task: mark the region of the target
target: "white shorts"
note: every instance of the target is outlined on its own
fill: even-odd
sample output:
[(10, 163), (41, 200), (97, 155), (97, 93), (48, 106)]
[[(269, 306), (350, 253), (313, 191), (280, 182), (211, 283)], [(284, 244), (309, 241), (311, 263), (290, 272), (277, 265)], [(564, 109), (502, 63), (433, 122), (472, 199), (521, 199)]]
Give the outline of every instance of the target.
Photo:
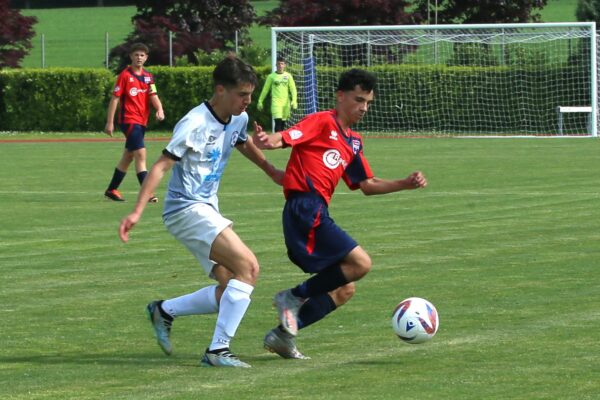
[(216, 278), (212, 273), (213, 268), (216, 263), (210, 259), (210, 253), (212, 244), (217, 236), (226, 228), (232, 226), (232, 222), (224, 217), (210, 205), (202, 203), (198, 203), (181, 211), (171, 215), (164, 219), (165, 226), (174, 237), (188, 248), (199, 262), (209, 277)]

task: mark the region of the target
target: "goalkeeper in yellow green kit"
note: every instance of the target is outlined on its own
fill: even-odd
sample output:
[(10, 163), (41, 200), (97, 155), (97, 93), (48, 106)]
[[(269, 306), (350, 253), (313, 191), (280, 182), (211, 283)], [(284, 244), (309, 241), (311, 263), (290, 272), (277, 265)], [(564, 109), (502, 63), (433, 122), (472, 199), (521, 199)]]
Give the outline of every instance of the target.
[(295, 110), (297, 107), (297, 92), (295, 83), (292, 75), (285, 71), (286, 63), (284, 59), (279, 57), (276, 62), (276, 71), (268, 75), (264, 86), (258, 100), (257, 106), (259, 111), (263, 110), (263, 102), (271, 90), (271, 113), (275, 123), (274, 131), (277, 132), (284, 130), (286, 121), (289, 117), (292, 109)]

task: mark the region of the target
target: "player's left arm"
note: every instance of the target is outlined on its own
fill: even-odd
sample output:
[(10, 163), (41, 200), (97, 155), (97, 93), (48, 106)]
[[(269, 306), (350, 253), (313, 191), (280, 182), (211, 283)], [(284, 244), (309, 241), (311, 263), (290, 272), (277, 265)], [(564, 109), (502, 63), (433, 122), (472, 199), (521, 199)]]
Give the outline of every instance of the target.
[(421, 188), (425, 188), (427, 185), (427, 180), (420, 170), (412, 173), (404, 179), (392, 180), (384, 179), (376, 177), (371, 177), (360, 182), (359, 186), (362, 192), (366, 195), (374, 195), (385, 194), (405, 190), (409, 190)]
[(261, 169), (278, 185), (282, 185), (283, 179), (284, 171), (278, 169), (269, 162), (264, 154), (255, 144), (251, 138), (250, 138), (243, 143), (236, 146), (236, 147), (245, 157), (251, 161)]
[(288, 85), (291, 96), (291, 108), (295, 110), (298, 107), (297, 102), (297, 91), (296, 87), (295, 82), (291, 74), (290, 73), (289, 78)]
[(254, 122), (254, 133), (251, 138), (256, 148), (263, 150), (267, 150), (278, 149), (283, 147), (283, 142), (281, 133), (277, 132), (270, 134), (263, 130), (262, 126), (258, 125), (258, 123)]
[(152, 105), (156, 111), (156, 119), (160, 121), (164, 120), (165, 117), (163, 107), (161, 102), (157, 94), (154, 94), (150, 96), (150, 100)]

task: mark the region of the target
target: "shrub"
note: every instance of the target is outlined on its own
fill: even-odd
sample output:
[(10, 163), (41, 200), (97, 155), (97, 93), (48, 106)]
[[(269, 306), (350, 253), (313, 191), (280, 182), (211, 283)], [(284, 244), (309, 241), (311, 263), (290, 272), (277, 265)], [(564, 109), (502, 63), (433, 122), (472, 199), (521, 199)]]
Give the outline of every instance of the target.
[[(107, 107), (116, 77), (109, 70), (101, 69), (51, 68), (53, 69), (32, 69), (0, 71), (0, 130), (23, 131), (102, 131), (105, 124)], [(152, 116), (149, 121), (149, 129), (172, 129), (179, 119), (195, 106), (210, 98), (213, 92), (212, 81), (212, 67), (199, 67), (175, 68), (155, 66), (148, 69), (154, 76), (157, 83), (158, 93), (165, 109), (166, 119), (158, 124)], [(252, 119), (265, 125), (270, 119), (267, 111), (257, 112), (254, 101), (248, 111)], [(254, 94), (256, 98), (270, 70), (269, 66), (256, 68), (259, 84)]]
[(9, 130), (77, 131), (98, 129), (104, 126), (106, 107), (110, 93), (110, 89), (113, 76), (111, 72), (103, 69), (89, 69), (57, 68), (49, 69), (5, 70), (0, 72), (1, 98), (0, 112), (2, 116), (0, 124), (0, 129)]

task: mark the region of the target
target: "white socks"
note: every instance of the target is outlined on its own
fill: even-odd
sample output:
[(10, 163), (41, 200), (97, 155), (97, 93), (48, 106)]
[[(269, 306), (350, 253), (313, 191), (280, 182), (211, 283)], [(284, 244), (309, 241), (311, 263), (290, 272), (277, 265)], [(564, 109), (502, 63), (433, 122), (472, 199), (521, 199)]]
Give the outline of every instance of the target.
[(186, 315), (209, 314), (218, 312), (219, 308), (216, 299), (216, 285), (205, 287), (193, 293), (188, 294), (175, 298), (163, 301), (162, 306), (163, 310), (173, 317), (185, 316)]
[(250, 295), (255, 287), (235, 279), (231, 279), (228, 284), (221, 298), (220, 304), (217, 304), (216, 297), (216, 285), (205, 287), (195, 292), (171, 299), (163, 301), (162, 306), (163, 310), (174, 318), (180, 316), (218, 313), (216, 325), (212, 341), (208, 350), (213, 350), (228, 347), (250, 303)]
[(235, 279), (231, 279), (228, 284), (221, 298), (218, 316), (215, 330), (212, 342), (209, 347), (209, 351), (229, 347), (229, 344), (235, 333), (250, 303), (250, 295), (255, 287)]

